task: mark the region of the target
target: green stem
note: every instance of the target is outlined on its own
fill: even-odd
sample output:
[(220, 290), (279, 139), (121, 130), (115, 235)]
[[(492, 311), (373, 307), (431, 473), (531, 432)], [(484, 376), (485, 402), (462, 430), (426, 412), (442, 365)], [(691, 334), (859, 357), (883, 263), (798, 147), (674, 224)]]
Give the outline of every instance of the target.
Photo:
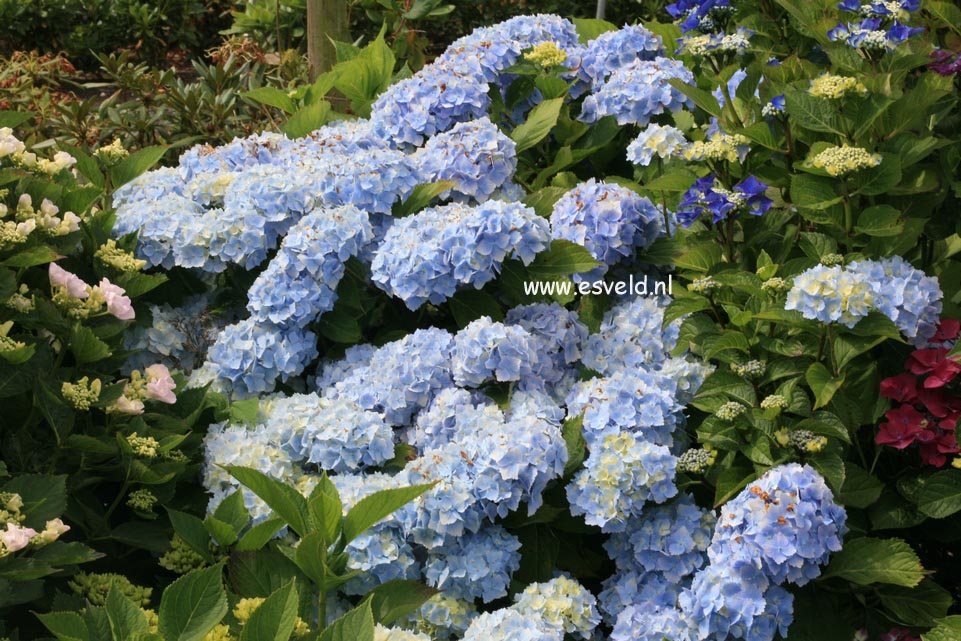
[(327, 592), (320, 588), (318, 599), (318, 630), (325, 630), (327, 623), (327, 619), (326, 615), (327, 611)]

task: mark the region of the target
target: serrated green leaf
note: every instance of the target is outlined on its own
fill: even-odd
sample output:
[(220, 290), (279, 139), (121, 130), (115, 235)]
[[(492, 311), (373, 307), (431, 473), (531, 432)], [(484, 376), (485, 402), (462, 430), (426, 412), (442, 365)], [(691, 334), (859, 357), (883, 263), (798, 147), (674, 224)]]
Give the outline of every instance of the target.
[(362, 499), (350, 509), (344, 519), (343, 534), (345, 542), (350, 542), (370, 527), (434, 487), (434, 483), (382, 490)]
[(317, 641), (374, 641), (374, 620), (370, 601), (366, 599), (363, 603), (330, 624), (317, 639)]
[(310, 531), (307, 526), (308, 514), (306, 499), (295, 489), (254, 469), (237, 466), (224, 466), (226, 470), (243, 485), (249, 489), (260, 498), (299, 535), (304, 536)]
[(41, 613), (35, 613), (45, 627), (61, 641), (91, 641), (86, 624), (81, 616), (74, 612), (64, 612)]
[(114, 641), (127, 641), (135, 634), (147, 631), (148, 623), (144, 611), (123, 594), (117, 583), (112, 583), (106, 598), (105, 607), (112, 635)]
[(299, 599), (295, 581), (291, 580), (273, 593), (259, 606), (255, 609), (241, 630), (240, 641), (288, 641), (296, 623)]
[(909, 545), (900, 539), (880, 539), (865, 537), (846, 541), (842, 550), (834, 555), (824, 573), (825, 578), (840, 578), (859, 585), (868, 585), (877, 583), (898, 585), (911, 588), (919, 584), (924, 577), (924, 570), (917, 555)]
[(602, 264), (594, 259), (588, 250), (581, 246), (566, 240), (553, 240), (549, 249), (537, 255), (534, 260), (527, 268), (529, 276), (542, 278), (554, 276), (564, 276), (589, 271)]
[(900, 625), (911, 627), (921, 627), (928, 628), (934, 625), (936, 620), (945, 617), (953, 601), (951, 594), (931, 579), (925, 579), (917, 586), (913, 588), (907, 588), (900, 586), (883, 586), (876, 591), (888, 615)]
[(267, 542), (273, 538), (276, 533), (286, 525), (285, 521), (277, 516), (266, 520), (250, 528), (240, 539), (235, 548), (241, 552), (251, 552), (261, 549)]
[(805, 379), (813, 392), (815, 397), (815, 402), (814, 409), (820, 408), (828, 404), (833, 396), (844, 383), (844, 376), (838, 378), (832, 377), (830, 373), (824, 365), (820, 363), (813, 363), (808, 369), (805, 374)]
[(208, 568), (191, 572), (170, 584), (163, 592), (158, 615), (159, 619), (159, 631), (166, 641), (200, 641), (224, 617), (228, 609), (227, 600), (222, 578), (223, 566), (219, 564)]
[(920, 511), (930, 517), (940, 519), (951, 515), (961, 510), (961, 470), (942, 470), (929, 477), (925, 482), (918, 496), (917, 506)]
[(540, 103), (532, 109), (526, 121), (513, 130), (510, 137), (516, 144), (516, 154), (534, 146), (546, 137), (558, 122), (560, 110), (564, 103), (564, 98), (554, 98)]
[(154, 166), (164, 155), (168, 151), (168, 146), (151, 146), (145, 147), (123, 159), (110, 168), (111, 186), (115, 189), (139, 176)]

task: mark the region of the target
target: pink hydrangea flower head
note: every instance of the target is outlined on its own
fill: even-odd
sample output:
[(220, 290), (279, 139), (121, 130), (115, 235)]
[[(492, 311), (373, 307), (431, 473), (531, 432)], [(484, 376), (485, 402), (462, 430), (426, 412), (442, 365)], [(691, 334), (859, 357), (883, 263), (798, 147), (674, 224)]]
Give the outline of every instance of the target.
[(74, 274), (63, 269), (55, 263), (51, 262), (48, 269), (49, 280), (52, 286), (59, 286), (65, 288), (71, 297), (77, 299), (85, 299), (89, 297), (88, 287), (84, 281)]
[(105, 298), (108, 310), (112, 315), (121, 320), (133, 320), (135, 317), (135, 312), (130, 298), (126, 296), (123, 288), (111, 283), (107, 278), (103, 278), (98, 286)]
[(146, 394), (148, 398), (170, 404), (176, 403), (176, 398), (174, 391), (177, 385), (170, 375), (168, 368), (164, 365), (158, 363), (145, 368), (144, 372), (148, 381), (146, 387)]

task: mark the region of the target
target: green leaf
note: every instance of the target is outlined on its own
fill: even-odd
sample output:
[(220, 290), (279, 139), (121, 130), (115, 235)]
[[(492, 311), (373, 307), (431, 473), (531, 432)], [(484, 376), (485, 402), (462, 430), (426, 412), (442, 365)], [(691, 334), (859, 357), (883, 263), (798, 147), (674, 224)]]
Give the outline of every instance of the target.
[(534, 209), (538, 215), (545, 218), (549, 218), (552, 213), (555, 204), (568, 190), (561, 187), (550, 186), (541, 189), (527, 195), (522, 202), (526, 205)]
[(113, 641), (126, 641), (135, 634), (146, 631), (149, 626), (144, 611), (123, 594), (117, 583), (113, 583), (110, 587), (105, 604), (105, 609), (110, 625)]
[(371, 607), (375, 620), (382, 625), (388, 626), (414, 612), (433, 596), (438, 593), (436, 589), (429, 587), (418, 581), (395, 579), (384, 583), (371, 590), (368, 594), (371, 600)]
[(324, 101), (318, 101), (300, 108), (290, 118), (282, 127), (283, 132), (290, 138), (298, 138), (303, 137), (320, 128), (326, 124), (331, 110), (331, 103)]
[(678, 79), (668, 79), (669, 84), (688, 97), (700, 108), (712, 116), (721, 117), (722, 110), (718, 101), (711, 93)]
[(534, 260), (528, 267), (528, 273), (533, 277), (566, 276), (571, 274), (589, 271), (601, 265), (590, 253), (586, 248), (566, 240), (559, 239), (552, 241), (549, 249), (537, 255)]
[(902, 175), (900, 162), (896, 156), (889, 154), (884, 156), (881, 163), (878, 167), (861, 170), (853, 175), (851, 181), (856, 188), (856, 193), (866, 195), (880, 195), (896, 186), (901, 180)]
[(842, 197), (837, 194), (835, 184), (831, 179), (800, 173), (792, 176), (790, 194), (791, 202), (801, 208), (817, 210), (823, 210), (842, 201)]
[(860, 467), (850, 462), (845, 462), (845, 480), (838, 497), (839, 502), (843, 505), (856, 508), (865, 508), (875, 503), (880, 496), (884, 485), (876, 478)]
[(91, 641), (88, 632), (86, 624), (80, 615), (74, 612), (64, 612), (41, 613), (35, 613), (45, 627), (61, 641)]
[(374, 641), (374, 622), (370, 599), (365, 601), (329, 625), (317, 639), (317, 641)]
[(603, 34), (612, 31), (616, 31), (619, 27), (607, 21), (598, 19), (580, 18), (574, 18), (573, 21), (575, 25), (579, 40), (583, 45)]
[(293, 114), (297, 109), (293, 101), (285, 91), (275, 87), (264, 86), (242, 93), (242, 97), (251, 99), (264, 104), (280, 109), (288, 114)]
[(40, 531), (44, 528), (46, 521), (61, 517), (67, 508), (66, 485), (66, 475), (57, 476), (36, 474), (24, 474), (12, 478), (3, 485), (3, 491), (19, 494), (24, 504), (22, 512), (27, 515), (24, 525)]
[(168, 151), (168, 146), (148, 146), (128, 156), (110, 168), (111, 186), (115, 189), (139, 176), (154, 166), (164, 155)]
[(250, 517), (245, 505), (242, 492), (238, 490), (233, 492), (220, 502), (214, 511), (213, 516), (219, 520), (230, 525), (238, 535), (247, 525)]
[(554, 98), (556, 99), (545, 100), (532, 109), (526, 121), (513, 130), (510, 137), (516, 144), (516, 154), (534, 146), (546, 137), (558, 122), (561, 108), (564, 102), (564, 98)]
[(332, 341), (344, 344), (354, 344), (360, 342), (363, 336), (361, 328), (357, 320), (349, 313), (341, 309), (335, 308), (321, 316), (317, 323), (321, 334)]
[(224, 617), (228, 609), (227, 600), (222, 577), (223, 567), (220, 563), (208, 568), (191, 572), (170, 584), (162, 594), (159, 612), (159, 631), (166, 641), (200, 641)]
[(814, 409), (824, 407), (828, 403), (844, 382), (844, 377), (836, 378), (832, 377), (830, 373), (824, 365), (818, 362), (811, 365), (806, 372), (805, 379), (813, 392), (815, 397), (815, 402)]
[(237, 544), (236, 549), (242, 552), (260, 550), (282, 528), (287, 524), (282, 518), (273, 517), (266, 520), (252, 527), (242, 536)]
[(339, 494), (331, 481), (323, 474), (321, 480), (315, 487), (308, 499), (308, 507), (311, 529), (322, 532), (328, 542), (332, 543), (337, 539), (340, 529), (343, 513), (343, 506)]
[(708, 243), (704, 244), (696, 245), (676, 258), (675, 263), (679, 268), (688, 269), (699, 272), (706, 272), (711, 269), (714, 265), (719, 264), (723, 259), (721, 246), (716, 243)]
[(859, 585), (868, 585), (878, 583), (898, 585), (911, 588), (918, 585), (924, 577), (924, 570), (917, 555), (909, 545), (900, 539), (880, 539), (865, 537), (846, 541), (842, 550), (834, 555), (824, 574), (825, 578), (840, 578)]
[(351, 541), (370, 527), (388, 516), (401, 507), (412, 501), (434, 487), (434, 483), (383, 490), (379, 491), (361, 500), (349, 510), (344, 520), (343, 534), (345, 543)]
[(568, 459), (564, 467), (563, 477), (567, 478), (580, 468), (586, 457), (586, 442), (583, 436), (583, 423), (584, 415), (581, 413), (575, 417), (567, 419), (563, 422), (562, 428), (562, 432), (568, 454)]
[(449, 301), (451, 312), (458, 327), (463, 328), (471, 322), (482, 317), (489, 317), (496, 322), (504, 321), (504, 314), (500, 306), (494, 297), (481, 290), (465, 290), (456, 293)]
[(396, 204), (392, 209), (392, 215), (396, 218), (400, 218), (408, 216), (418, 212), (427, 207), (434, 198), (457, 186), (456, 181), (445, 180), (417, 185), (412, 191), (410, 196), (402, 203)]
[(252, 426), (257, 424), (260, 406), (258, 397), (248, 399), (231, 401), (228, 410), (228, 414), (230, 422), (236, 424), (243, 424)]
[(202, 520), (194, 515), (167, 508), (167, 512), (174, 530), (195, 552), (199, 554), (209, 563), (214, 562), (209, 548), (210, 542), (210, 535)]
[(310, 531), (307, 526), (308, 514), (306, 499), (296, 490), (254, 469), (237, 466), (224, 466), (226, 470), (243, 485), (248, 488), (259, 497), (299, 535), (304, 536)]
[(948, 610), (954, 601), (951, 594), (931, 579), (925, 579), (917, 586), (913, 588), (907, 588), (899, 586), (882, 586), (877, 592), (884, 607), (889, 615), (899, 624), (910, 627), (921, 627), (928, 628), (935, 625), (935, 621), (947, 615)]
[(703, 350), (702, 359), (709, 360), (716, 355), (725, 351), (734, 350), (750, 354), (750, 346), (744, 334), (738, 331), (725, 331), (718, 335), (705, 337), (703, 344)]
[(2, 358), (8, 363), (12, 365), (20, 365), (30, 360), (36, 351), (36, 346), (32, 344), (26, 344), (21, 347), (11, 350), (0, 352), (0, 358)]
[(96, 335), (92, 330), (85, 326), (78, 324), (73, 327), (70, 339), (70, 348), (77, 362), (83, 364), (96, 362), (104, 359), (111, 355), (110, 347), (99, 338)]
[(243, 627), (240, 636), (240, 641), (288, 641), (296, 623), (299, 599), (294, 579), (273, 593), (259, 606), (254, 611), (247, 622)]
[(961, 636), (961, 615), (955, 615), (940, 620), (935, 628), (921, 635), (922, 641), (957, 641)]
[(828, 133), (832, 133), (843, 136), (844, 134), (839, 128), (837, 114), (832, 104), (828, 101), (815, 98), (805, 91), (797, 88), (790, 87), (785, 90), (786, 110), (791, 116), (792, 122), (810, 130)]
[(316, 531), (309, 534), (301, 539), (293, 555), (294, 562), (307, 577), (316, 584), (322, 586), (326, 583), (328, 576), (332, 574), (326, 563), (326, 552), (331, 542), (326, 536), (325, 532)]
[(36, 550), (33, 554), (33, 558), (50, 565), (57, 566), (73, 565), (90, 562), (105, 557), (102, 553), (96, 551), (82, 543), (76, 541), (66, 542), (59, 540), (48, 544)]
[(19, 250), (12, 256), (0, 262), (0, 266), (13, 267), (30, 267), (49, 263), (57, 260), (62, 257), (51, 247), (44, 245), (39, 245)]
[(904, 230), (904, 225), (901, 219), (901, 212), (890, 205), (876, 205), (863, 210), (858, 217), (855, 227), (856, 232), (879, 237), (900, 235)]
[(34, 114), (28, 112), (20, 111), (2, 110), (4, 111), (0, 111), (0, 127), (4, 127), (15, 128), (33, 118)]
[(204, 526), (216, 542), (218, 546), (225, 547), (229, 546), (236, 542), (238, 538), (238, 533), (233, 526), (211, 515), (206, 517), (203, 521)]
[(944, 518), (961, 510), (961, 470), (952, 470), (939, 471), (926, 480), (918, 496), (917, 507), (923, 513), (933, 518)]
[[(938, 18), (943, 25), (953, 30), (957, 34), (961, 35), (961, 8), (951, 2), (936, 0), (927, 0), (923, 6), (923, 10)], [(928, 638), (923, 641), (933, 641)]]

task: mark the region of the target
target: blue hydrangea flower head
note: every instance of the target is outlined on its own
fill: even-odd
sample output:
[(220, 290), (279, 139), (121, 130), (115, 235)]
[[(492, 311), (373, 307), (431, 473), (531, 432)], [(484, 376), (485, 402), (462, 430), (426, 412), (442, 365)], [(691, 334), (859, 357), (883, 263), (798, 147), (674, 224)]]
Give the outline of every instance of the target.
[(809, 466), (793, 463), (771, 469), (723, 507), (708, 554), (712, 563), (735, 566), (749, 565), (758, 569), (775, 584), (786, 582), (803, 585), (820, 575), (820, 566), (827, 563), (831, 553), (840, 551), (843, 536), (847, 530), (845, 526), (846, 516), (844, 509), (836, 504), (832, 493), (821, 476)]
[(694, 184), (683, 196), (678, 206), (677, 213), (678, 222), (688, 228), (702, 216), (709, 215), (713, 223), (717, 223), (738, 212), (742, 212), (757, 216), (764, 215), (773, 205), (773, 201), (764, 195), (768, 186), (753, 176), (749, 176), (729, 190), (723, 189), (713, 173), (696, 180)]
[(680, 61), (659, 57), (652, 60), (638, 60), (616, 69), (604, 83), (585, 98), (579, 119), (590, 124), (606, 116), (613, 116), (620, 125), (632, 123), (642, 126), (647, 125), (654, 116), (667, 112), (675, 113), (685, 107), (693, 107), (693, 102), (668, 83), (669, 79), (678, 79), (689, 83), (693, 82), (693, 75)]
[(631, 25), (618, 30), (604, 33), (589, 42), (582, 54), (578, 73), (581, 79), (595, 89), (602, 85), (614, 71), (637, 60), (653, 60), (664, 53), (661, 38), (641, 25)]
[(415, 331), (402, 339), (384, 345), (371, 354), (367, 364), (357, 363), (346, 367), (347, 374), (325, 390), (325, 395), (334, 398), (348, 398), (363, 408), (381, 413), (389, 424), (398, 426), (407, 425), (415, 413), (428, 405), (436, 393), (452, 385), (450, 355), (452, 336), (445, 330), (430, 328)]
[(476, 532), (448, 540), (444, 545), (431, 549), (424, 566), (424, 573), (427, 584), (443, 591), (445, 595), (471, 601), (478, 598), (486, 603), (507, 595), (507, 589), (513, 574), (520, 566), (520, 541), (501, 526), (490, 525)]
[(429, 139), (423, 148), (417, 151), (414, 156), (423, 182), (452, 181), (456, 183), (455, 187), (441, 195), (442, 199), (451, 196), (456, 200), (483, 202), (512, 179), (517, 164), (514, 142), (500, 131), (488, 118), (457, 124), (447, 132), (438, 134)]
[(513, 608), (504, 608), (496, 611), (482, 614), (473, 621), (465, 633), (462, 641), (563, 641), (564, 632), (537, 619), (528, 617)]
[(573, 515), (583, 515), (588, 524), (600, 526), (605, 532), (617, 532), (625, 529), (630, 518), (641, 514), (645, 501), (664, 502), (678, 493), (674, 483), (676, 459), (666, 447), (652, 444), (637, 434), (623, 433), (606, 437), (591, 450), (582, 468), (566, 488)]
[(266, 424), (266, 429), (274, 434), (292, 460), (315, 465), (324, 470), (338, 473), (359, 471), (364, 468), (380, 465), (394, 456), (393, 431), (379, 414), (364, 410), (351, 401), (345, 399), (329, 400), (314, 394), (301, 394), (273, 402)]
[(332, 309), (337, 298), (336, 288), (344, 273), (346, 259), (360, 253), (364, 245), (372, 239), (373, 233), (367, 214), (352, 206), (344, 206), (334, 209), (321, 209), (306, 216), (289, 232), (277, 254), (253, 284), (248, 293), (248, 308), (252, 318), (285, 326), (304, 327), (324, 313)]
[(677, 608), (650, 608), (644, 602), (627, 606), (617, 617), (611, 636), (611, 641), (662, 641), (667, 638), (673, 641), (695, 641), (691, 624)]
[(688, 141), (680, 130), (672, 126), (665, 126), (654, 123), (647, 126), (627, 148), (627, 157), (630, 162), (642, 166), (649, 166), (655, 156), (661, 159), (668, 159), (677, 151), (685, 146)]
[(767, 606), (765, 595), (770, 586), (768, 578), (758, 569), (749, 567), (736, 569), (723, 562), (709, 565), (695, 576), (691, 588), (682, 592), (679, 599), (682, 615), (695, 625), (695, 639), (743, 639), (747, 641), (772, 641), (773, 635), (765, 637), (760, 634), (769, 631), (767, 626), (762, 624)]
[(272, 391), (278, 378), (284, 381), (303, 372), (309, 362), (317, 357), (317, 338), (312, 332), (296, 328), (284, 329), (270, 323), (259, 323), (253, 319), (247, 319), (225, 328), (208, 351), (207, 366), (214, 377), (228, 383), (236, 397), (243, 398)]
[(416, 309), (427, 302), (440, 304), (453, 295), (459, 287), (470, 286), (478, 289), (495, 277), (505, 259), (513, 255), (528, 265), (538, 253), (549, 246), (549, 231), (547, 221), (522, 204), (492, 200), (473, 207), (461, 204), (454, 204), (431, 208), (397, 221), (388, 230), (371, 263), (371, 280), (383, 290), (403, 300), (410, 309)]
[(690, 495), (683, 495), (673, 502), (647, 508), (642, 515), (631, 522), (623, 533), (615, 533), (605, 546), (620, 568), (640, 567), (649, 572), (657, 572), (667, 580), (679, 582), (703, 566), (707, 560), (706, 554), (716, 520), (713, 511), (698, 508)]
[(523, 591), (516, 594), (512, 608), (533, 619), (539, 620), (570, 635), (584, 639), (591, 639), (593, 632), (600, 623), (600, 617), (596, 605), (596, 599), (593, 594), (577, 581), (566, 576), (559, 576), (549, 581), (529, 584)]
[(555, 204), (550, 218), (552, 238), (568, 240), (584, 246), (593, 257), (605, 264), (585, 274), (574, 274), (573, 279), (578, 282), (584, 280), (590, 281), (597, 280), (607, 271), (607, 267), (633, 255), (636, 249), (645, 248), (664, 232), (662, 214), (649, 200), (620, 185), (598, 182), (592, 178), (564, 194)]
[(913, 267), (909, 262), (898, 256), (875, 261), (856, 261), (849, 264), (846, 269), (864, 275), (874, 291), (872, 306), (888, 317), (915, 346), (923, 346), (936, 333), (942, 308), (942, 294), (937, 277), (927, 276), (924, 272)]
[(813, 319), (826, 323), (838, 322), (850, 328), (854, 326), (860, 319), (868, 314), (874, 304), (876, 296), (871, 283), (864, 272), (846, 269), (838, 265), (832, 266), (818, 265), (796, 276), (786, 298), (785, 309), (799, 311), (804, 318)]
[(594, 379), (580, 383), (569, 394), (566, 403), (569, 415), (573, 417), (583, 413), (583, 432), (588, 446), (600, 445), (607, 437), (623, 433), (637, 434), (653, 444), (669, 446), (673, 441), (673, 433), (677, 426), (677, 414), (683, 409), (674, 399), (674, 382), (655, 372), (640, 370), (621, 370), (608, 377)]
[(540, 352), (541, 343), (520, 326), (494, 322), (486, 316), (473, 321), (455, 335), (451, 353), (451, 359), (454, 382), (462, 387), (478, 387), (490, 381), (508, 382), (528, 379), (538, 374), (545, 365)]

